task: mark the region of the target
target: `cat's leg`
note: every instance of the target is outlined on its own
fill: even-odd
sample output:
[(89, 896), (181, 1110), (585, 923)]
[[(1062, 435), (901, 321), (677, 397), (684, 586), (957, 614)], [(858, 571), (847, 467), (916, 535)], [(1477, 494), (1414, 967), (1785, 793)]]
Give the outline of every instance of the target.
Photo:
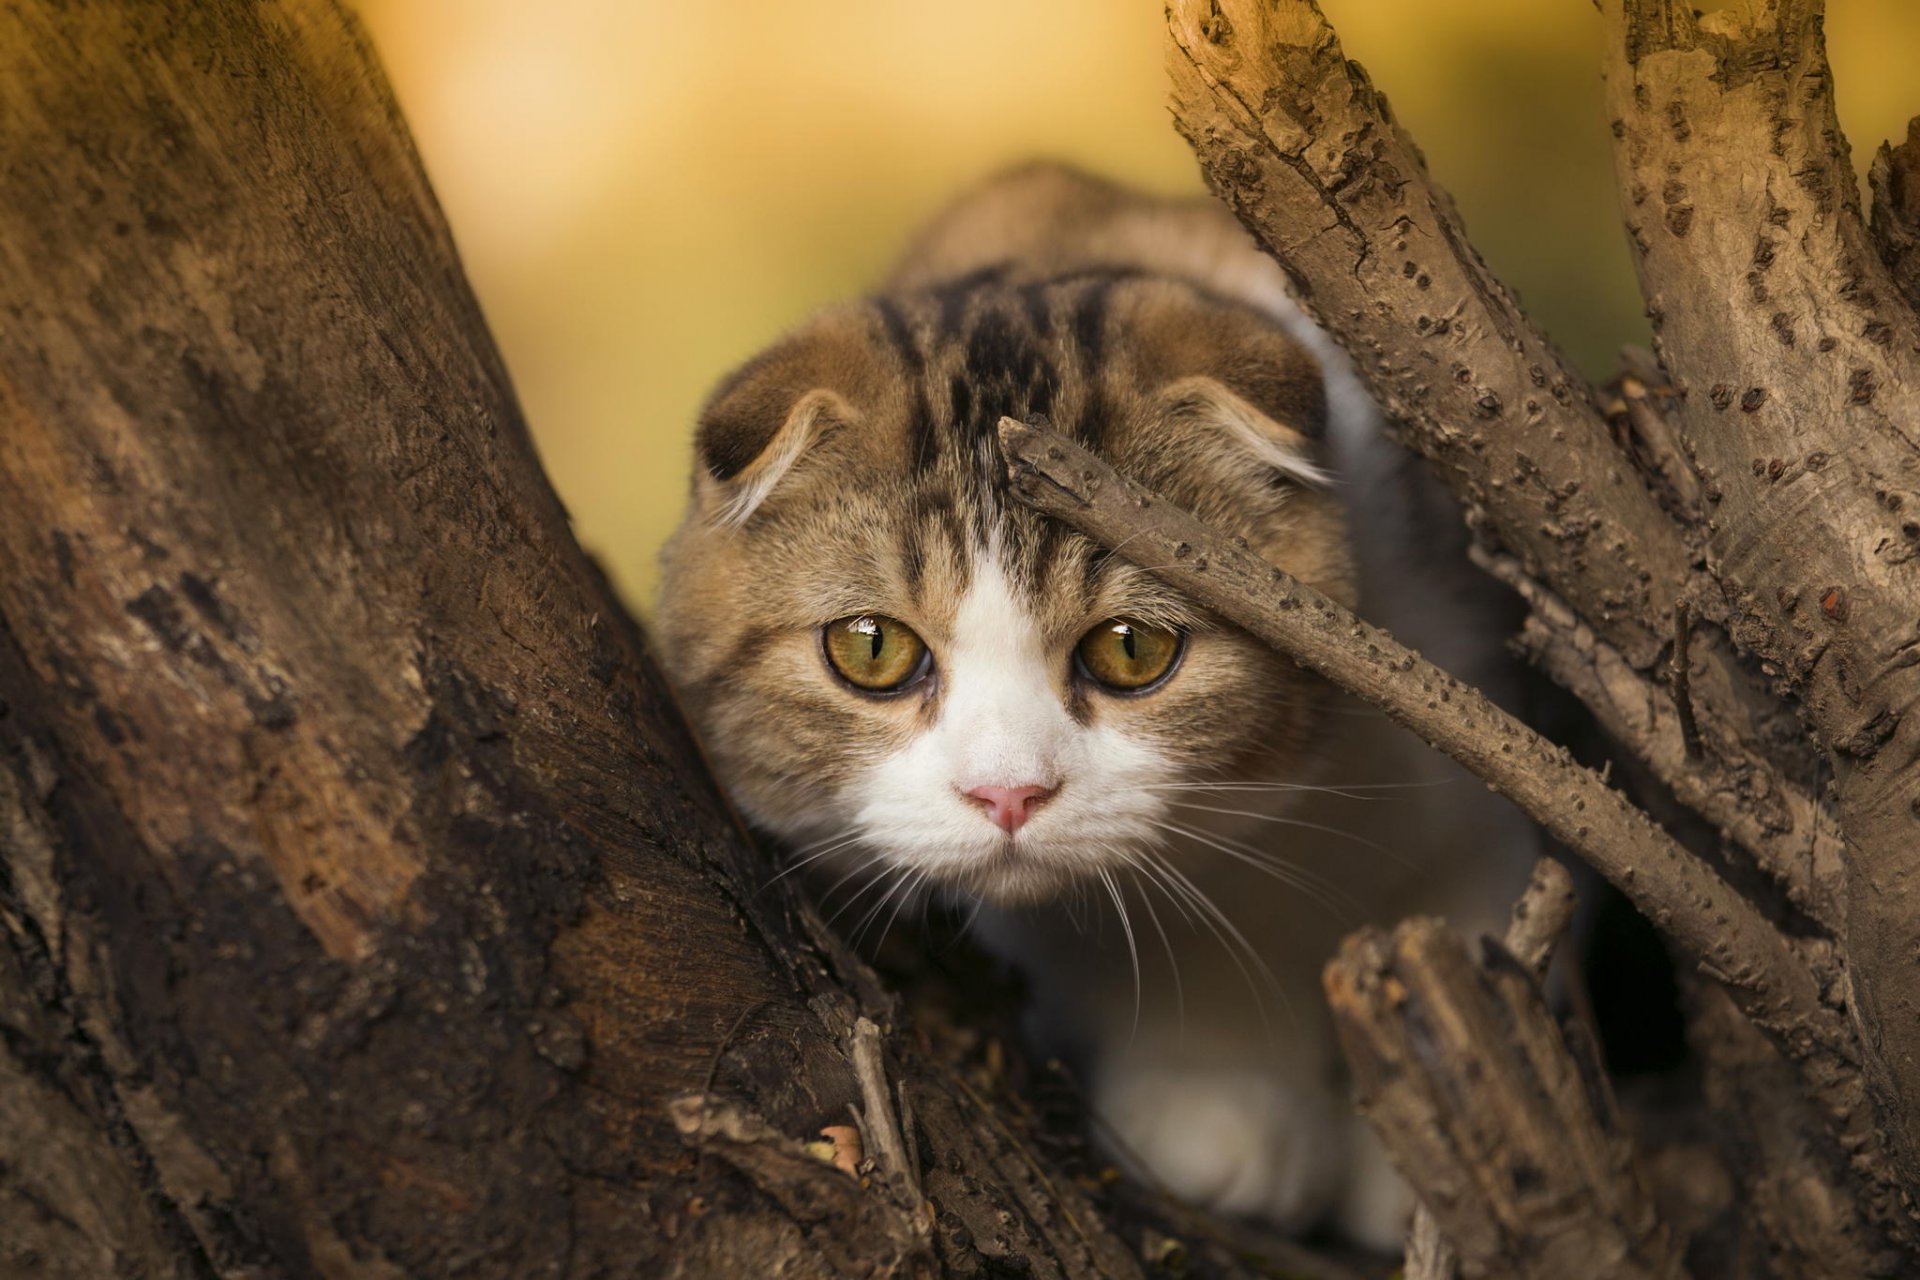
[(1097, 1079), (1095, 1106), (1112, 1129), (1119, 1158), (1142, 1165), (1147, 1175), (1181, 1198), (1229, 1214), (1256, 1216), (1293, 1231), (1319, 1222), (1344, 1188), (1348, 1171), (1346, 1104), (1320, 1080), (1288, 1077), (1265, 1066), (1156, 1061), (1123, 1057), (1105, 1067)]

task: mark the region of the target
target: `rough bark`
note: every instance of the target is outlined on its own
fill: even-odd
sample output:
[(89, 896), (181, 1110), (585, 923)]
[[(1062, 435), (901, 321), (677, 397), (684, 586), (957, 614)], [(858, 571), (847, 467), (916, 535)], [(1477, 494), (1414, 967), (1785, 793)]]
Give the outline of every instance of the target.
[(1361, 1105), (1421, 1194), (1455, 1252), (1460, 1275), (1680, 1277), (1680, 1241), (1660, 1220), (1596, 1064), (1578, 1062), (1562, 1039), (1528, 967), (1495, 944), (1476, 966), (1461, 941), (1434, 920), (1412, 920), (1391, 931), (1365, 930), (1349, 939), (1327, 971), (1327, 988)]
[[(1520, 898), (1516, 901), (1503, 942), (1508, 953), (1533, 974), (1536, 981), (1544, 981), (1556, 948), (1572, 919), (1575, 897), (1570, 876), (1561, 865), (1544, 857), (1538, 861)], [(1417, 1205), (1408, 1233), (1403, 1272), (1407, 1280), (1453, 1280), (1459, 1273), (1459, 1254), (1446, 1239), (1432, 1210), (1424, 1203)]]
[(1835, 118), (1818, 2), (1789, 0), (1701, 17), (1661, 0), (1609, 0), (1609, 99), (1625, 213), (1661, 359), (1681, 389), (1678, 418), (1683, 443), (1711, 495), (1705, 557), (1733, 637), (1787, 680), (1834, 769), (1834, 807), (1847, 848), (1845, 939), (1853, 1010), (1881, 1120), (1905, 1178), (1920, 1178), (1920, 976), (1913, 959), (1920, 936), (1920, 887), (1911, 858), (1920, 830), (1920, 584), (1920, 326), (1872, 244), (1861, 212), (1848, 149)]
[[(900, 1025), (891, 996), (761, 864), (716, 791), (638, 635), (567, 531), (397, 113), (357, 28), (328, 0), (76, 5), (15, 0), (0, 19), (0, 981), (0, 1271), (47, 1276), (1034, 1275), (1353, 1273), (1138, 1190), (1109, 1196), (1052, 1163), (1018, 1100), (984, 1096)], [(1660, 0), (1606, 0), (1623, 195), (1665, 369), (1636, 366), (1605, 411), (1477, 258), (1453, 209), (1310, 0), (1178, 0), (1169, 10), (1176, 115), (1213, 182), (1356, 358), (1359, 374), (1463, 501), (1489, 565), (1529, 603), (1525, 645), (1671, 793), (1784, 891), (1762, 911), (1602, 782), (1404, 650), (1056, 442), (1011, 432), (1022, 494), (1396, 715), (1491, 779), (1627, 891), (1769, 1034), (1703, 986), (1691, 1017), (1719, 1145), (1745, 1194), (1731, 1211), (1780, 1275), (1898, 1274), (1912, 1266), (1920, 1154), (1920, 885), (1908, 868), (1920, 834), (1920, 468), (1916, 468), (1913, 141), (1881, 153), (1870, 229), (1855, 197), (1811, 0), (1777, 0), (1699, 19)], [(1676, 1273), (1684, 1230), (1656, 1212), (1603, 1082), (1554, 1026), (1524, 965), (1476, 962), (1432, 924), (1354, 941), (1333, 981), (1362, 1089), (1469, 1274)]]
[(1798, 935), (1826, 999), (1853, 1024), (1820, 1091), (1828, 1104), (1796, 1146), (1816, 1183), (1854, 1186), (1870, 1228), (1843, 1216), (1834, 1230), (1874, 1257), (1869, 1234), (1885, 1229), (1910, 1245), (1920, 1109), (1920, 885), (1909, 868), (1920, 829), (1920, 589), (1915, 374), (1913, 143), (1883, 149), (1874, 171), (1874, 227), (1864, 222), (1834, 110), (1816, 0), (1761, 0), (1700, 15), (1664, 0), (1608, 0), (1608, 79), (1622, 195), (1662, 367), (1636, 359), (1603, 414), (1470, 248), (1456, 213), (1311, 0), (1177, 0), (1168, 9), (1175, 114), (1213, 187), (1288, 270), (1304, 302), (1354, 356), (1357, 373), (1461, 499), (1481, 539), (1476, 554), (1530, 604), (1525, 651), (1591, 709), (1623, 749), (1785, 891), (1768, 909)]
[[(1289, 273), (1301, 301), (1349, 351), (1360, 380), (1460, 501), (1474, 530), (1540, 588), (1576, 605), (1586, 625), (1636, 671), (1655, 680), (1670, 648), (1672, 608), (1697, 596), (1698, 517), (1667, 477), (1677, 469), (1661, 445), (1624, 451), (1590, 389), (1473, 250), (1458, 214), (1359, 66), (1344, 59), (1337, 37), (1311, 0), (1176, 0), (1168, 9), (1174, 120), (1194, 148), (1209, 184)], [(1764, 686), (1716, 630), (1696, 637), (1693, 679), (1709, 768), (1738, 777), (1756, 757), (1800, 788), (1818, 780), (1818, 765)], [(1805, 827), (1785, 834), (1807, 841)]]
[[(1482, 556), (1481, 561), (1495, 577), (1512, 584), (1530, 607), (1517, 642), (1527, 658), (1580, 700), (1610, 737), (1632, 753), (1681, 803), (1715, 826), (1722, 838), (1744, 850), (1810, 923), (1837, 937), (1844, 912), (1844, 869), (1837, 823), (1813, 795), (1736, 740), (1724, 739), (1716, 751), (1690, 751), (1682, 708), (1692, 706), (1691, 688), (1673, 679), (1664, 690), (1648, 675), (1636, 670), (1569, 607), (1502, 557)], [(1686, 656), (1677, 643), (1673, 655), (1678, 670)]]
[[(158, 5), (10, 3), (0, 19), (0, 671), (0, 1269), (10, 1275), (421, 1276), (977, 1274), (1005, 1264), (1038, 1276), (1138, 1276), (1141, 1265), (1075, 1186), (935, 1061), (856, 1022), (889, 1023), (890, 1002), (782, 885), (773, 887), (716, 791), (639, 637), (568, 533), (407, 136), (358, 27), (325, 0)], [(855, 1179), (801, 1145), (857, 1103), (871, 1128), (883, 1076), (891, 1161)]]
[(1732, 1158), (1727, 1162), (1739, 1186), (1748, 1219), (1767, 1246), (1767, 1270), (1777, 1276), (1845, 1280), (1900, 1274), (1906, 1258), (1867, 1217), (1862, 1187), (1810, 1108), (1796, 1073), (1718, 990), (1702, 982), (1688, 985), (1690, 1041), (1701, 1060), (1712, 1124)]

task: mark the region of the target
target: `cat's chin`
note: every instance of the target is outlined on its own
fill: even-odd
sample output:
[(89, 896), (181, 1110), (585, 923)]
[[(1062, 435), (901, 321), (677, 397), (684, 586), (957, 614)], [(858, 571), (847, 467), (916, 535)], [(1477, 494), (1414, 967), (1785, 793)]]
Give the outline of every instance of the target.
[(923, 873), (927, 884), (968, 904), (981, 903), (993, 908), (1020, 908), (1044, 905), (1073, 892), (1076, 885), (1090, 883), (1098, 893), (1099, 884), (1083, 864), (1067, 865), (1038, 853), (1004, 846), (990, 855), (942, 861), (935, 865), (903, 859), (895, 863), (903, 869), (915, 868)]
[(1031, 868), (1016, 873), (996, 872), (973, 878), (959, 887), (966, 896), (996, 908), (1018, 908), (1040, 906), (1060, 898), (1073, 887), (1077, 877), (1068, 872), (1042, 868)]

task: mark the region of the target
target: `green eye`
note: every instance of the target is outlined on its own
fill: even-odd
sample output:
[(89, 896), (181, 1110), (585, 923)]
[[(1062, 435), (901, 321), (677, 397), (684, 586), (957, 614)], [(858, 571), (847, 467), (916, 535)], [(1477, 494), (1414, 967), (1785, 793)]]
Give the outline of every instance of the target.
[(930, 653), (919, 635), (896, 619), (880, 615), (860, 615), (834, 620), (823, 628), (823, 650), (830, 665), (840, 676), (860, 690), (877, 693), (896, 692), (921, 678), (930, 666)]
[(1075, 651), (1079, 667), (1086, 676), (1107, 689), (1118, 692), (1142, 692), (1169, 675), (1181, 653), (1185, 637), (1178, 631), (1123, 619), (1111, 619), (1097, 625), (1082, 638)]

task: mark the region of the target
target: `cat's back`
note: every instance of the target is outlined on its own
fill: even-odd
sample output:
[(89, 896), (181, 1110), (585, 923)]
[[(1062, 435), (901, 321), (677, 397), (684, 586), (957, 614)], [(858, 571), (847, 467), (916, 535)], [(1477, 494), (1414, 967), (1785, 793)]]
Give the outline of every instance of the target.
[(917, 236), (884, 286), (889, 291), (917, 291), (990, 268), (1004, 269), (1012, 280), (1044, 279), (1081, 271), (1116, 271), (1166, 277), (1201, 287), (1216, 296), (1266, 309), (1273, 297), (1286, 297), (1284, 274), (1258, 250), (1228, 212), (1206, 199), (1158, 195), (1130, 189), (1062, 164), (1036, 161), (990, 178), (944, 210)]

